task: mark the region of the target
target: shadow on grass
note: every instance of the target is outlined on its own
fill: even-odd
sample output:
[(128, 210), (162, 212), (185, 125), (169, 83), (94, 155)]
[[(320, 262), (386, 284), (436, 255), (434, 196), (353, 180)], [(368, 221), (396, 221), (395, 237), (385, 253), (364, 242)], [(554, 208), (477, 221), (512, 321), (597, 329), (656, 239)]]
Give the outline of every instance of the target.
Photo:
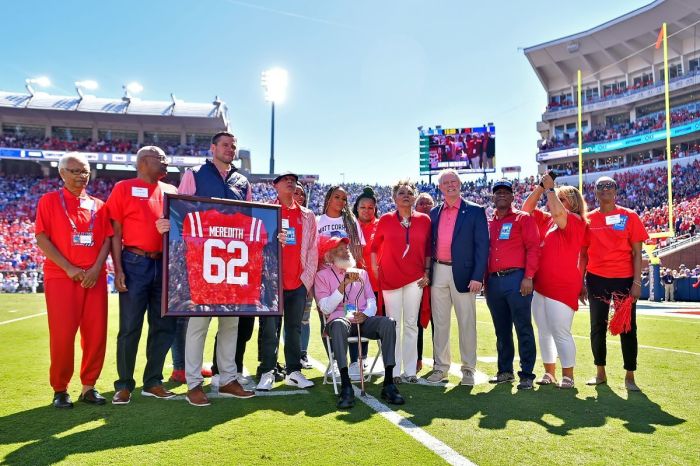
[[(337, 419), (349, 423), (362, 422), (372, 415), (371, 409), (355, 409), (349, 413), (338, 412), (335, 406), (336, 398), (325, 390), (319, 377), (310, 395), (273, 396), (259, 397), (247, 400), (212, 398), (212, 406), (200, 408), (192, 407), (184, 400), (159, 400), (141, 397), (139, 388), (133, 393), (131, 404), (123, 406), (91, 406), (77, 402), (73, 410), (58, 410), (49, 405), (0, 417), (0, 444), (26, 443), (8, 454), (2, 464), (21, 464), (44, 465), (53, 464), (66, 459), (69, 455), (95, 452), (185, 438), (191, 435), (209, 431), (217, 426), (263, 410), (278, 412), (289, 417), (301, 414), (310, 417), (318, 417), (335, 414)], [(104, 396), (109, 400), (114, 392), (104, 392)]]
[(479, 428), (499, 430), (506, 429), (508, 421), (526, 421), (542, 426), (551, 434), (565, 436), (575, 429), (603, 426), (610, 419), (620, 419), (629, 432), (648, 434), (654, 433), (657, 426), (675, 426), (687, 421), (668, 413), (642, 393), (629, 392), (627, 399), (620, 397), (606, 385), (596, 387), (597, 395), (582, 399), (577, 397), (578, 390), (562, 390), (552, 387), (541, 388), (536, 390), (514, 392), (510, 384), (495, 385), (490, 391), (472, 395), (473, 388), (459, 386), (446, 390), (441, 397), (421, 398), (419, 391), (426, 387), (417, 387), (410, 390), (414, 402), (403, 406), (403, 410), (411, 414), (411, 421), (420, 426), (426, 426), (439, 419), (467, 420), (479, 415)]

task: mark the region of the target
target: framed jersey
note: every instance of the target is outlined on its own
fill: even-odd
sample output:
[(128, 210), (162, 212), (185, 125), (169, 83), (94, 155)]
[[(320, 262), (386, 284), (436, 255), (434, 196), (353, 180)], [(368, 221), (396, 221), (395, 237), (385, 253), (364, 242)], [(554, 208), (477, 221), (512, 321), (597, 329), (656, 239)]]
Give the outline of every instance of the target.
[(258, 316), (283, 315), (282, 300), (281, 246), (277, 238), (281, 225), (280, 206), (276, 205), (171, 194), (166, 194), (164, 212), (170, 223), (170, 233), (164, 236), (163, 285), (162, 316)]

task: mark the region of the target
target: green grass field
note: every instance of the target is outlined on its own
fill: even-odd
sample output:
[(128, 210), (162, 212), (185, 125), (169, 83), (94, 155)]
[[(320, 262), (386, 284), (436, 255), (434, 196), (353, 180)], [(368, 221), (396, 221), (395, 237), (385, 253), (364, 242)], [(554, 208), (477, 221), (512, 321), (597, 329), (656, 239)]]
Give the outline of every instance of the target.
[[(48, 383), (48, 333), (45, 315), (4, 323), (45, 311), (43, 295), (0, 295), (0, 394), (0, 460), (7, 464), (210, 464), (443, 464), (441, 457), (359, 401), (351, 412), (337, 412), (331, 385), (321, 386), (321, 371), (305, 371), (318, 384), (306, 395), (259, 397), (249, 400), (215, 399), (209, 408), (193, 408), (184, 401), (164, 401), (141, 398), (138, 388), (130, 405), (95, 407), (76, 403), (75, 410), (59, 411), (50, 406), (52, 391)], [(476, 464), (700, 464), (700, 374), (700, 320), (658, 316), (638, 316), (639, 336), (640, 347), (637, 379), (644, 393), (627, 393), (624, 389), (620, 348), (616, 337), (609, 337), (608, 386), (588, 387), (583, 384), (594, 372), (587, 336), (588, 314), (582, 311), (574, 320), (577, 349), (576, 389), (568, 391), (543, 386), (528, 392), (518, 392), (514, 386), (481, 384), (471, 388), (457, 385), (442, 387), (400, 385), (407, 403), (395, 412)], [(97, 388), (108, 398), (113, 394), (112, 383), (116, 376), (115, 355), (118, 307), (116, 297), (111, 295), (108, 350), (105, 366)], [(478, 356), (490, 358), (496, 355), (493, 328), (484, 302), (478, 301)], [(310, 354), (318, 361), (327, 362), (318, 333), (318, 320), (313, 316)], [(254, 373), (256, 352), (254, 337), (246, 354), (246, 368)], [(137, 385), (144, 366), (145, 334), (136, 370)], [(495, 363), (479, 362), (477, 369), (490, 375), (495, 372)], [(381, 377), (368, 387), (368, 394), (379, 397)], [(453, 323), (452, 361), (458, 358), (456, 327)], [(211, 326), (205, 360), (210, 359), (215, 322)], [(80, 391), (77, 374), (70, 389), (75, 402)], [(430, 331), (426, 333), (426, 357), (431, 355)], [(185, 386), (174, 386), (176, 392), (185, 393)], [(167, 357), (165, 376), (171, 374)], [(459, 379), (451, 376), (450, 382), (458, 385)], [(538, 360), (537, 374), (543, 373)], [(287, 390), (283, 384), (275, 390)]]

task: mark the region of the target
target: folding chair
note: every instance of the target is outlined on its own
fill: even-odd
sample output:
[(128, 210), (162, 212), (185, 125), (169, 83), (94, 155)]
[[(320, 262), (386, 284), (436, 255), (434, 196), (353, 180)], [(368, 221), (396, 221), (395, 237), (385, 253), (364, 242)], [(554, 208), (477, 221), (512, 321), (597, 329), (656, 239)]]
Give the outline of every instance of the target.
[[(323, 384), (333, 383), (334, 394), (338, 395), (339, 394), (337, 386), (338, 382), (335, 369), (335, 360), (327, 325), (326, 315), (319, 311), (322, 321), (324, 327), (323, 336), (326, 345), (329, 361), (328, 365), (324, 373)], [(365, 373), (364, 379), (365, 383), (371, 381), (372, 374), (379, 358), (381, 357), (381, 345), (378, 339), (378, 351), (371, 366), (370, 370)], [(354, 336), (350, 336), (348, 339), (348, 345), (353, 344), (358, 345), (358, 337)], [(364, 343), (371, 341), (366, 337), (361, 337), (359, 342)], [(360, 365), (364, 363), (364, 360), (359, 360)], [(362, 355), (366, 358), (367, 355)]]

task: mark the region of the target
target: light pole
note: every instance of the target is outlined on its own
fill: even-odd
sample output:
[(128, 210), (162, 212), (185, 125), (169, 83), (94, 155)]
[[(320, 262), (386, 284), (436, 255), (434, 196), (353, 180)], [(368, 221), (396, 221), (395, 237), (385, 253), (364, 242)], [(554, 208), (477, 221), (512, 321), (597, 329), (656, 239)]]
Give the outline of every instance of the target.
[(275, 102), (282, 102), (285, 98), (288, 79), (288, 74), (286, 70), (279, 68), (272, 68), (262, 73), (261, 84), (265, 91), (265, 100), (271, 103), (271, 131), (270, 154), (270, 161), (269, 174), (275, 174), (274, 149), (275, 106)]

